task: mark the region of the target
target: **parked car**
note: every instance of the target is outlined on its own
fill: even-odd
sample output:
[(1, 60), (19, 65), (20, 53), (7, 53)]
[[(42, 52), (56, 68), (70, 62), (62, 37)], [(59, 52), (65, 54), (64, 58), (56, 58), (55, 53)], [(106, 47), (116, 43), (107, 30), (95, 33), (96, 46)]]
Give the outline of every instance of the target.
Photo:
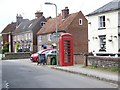
[(46, 54), (45, 52), (46, 59), (48, 56), (49, 55), (56, 55), (57, 54), (57, 50), (55, 49), (51, 49), (53, 50), (49, 50)]
[(51, 48), (49, 49), (45, 49), (41, 50), (36, 53), (32, 54), (30, 58), (31, 61), (36, 62), (38, 59), (39, 54), (41, 54), (49, 51), (52, 50)]

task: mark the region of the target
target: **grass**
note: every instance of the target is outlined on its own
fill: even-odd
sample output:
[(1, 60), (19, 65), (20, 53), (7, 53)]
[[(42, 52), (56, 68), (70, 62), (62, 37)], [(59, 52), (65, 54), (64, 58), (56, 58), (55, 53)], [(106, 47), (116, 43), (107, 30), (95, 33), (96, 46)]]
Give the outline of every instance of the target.
[(109, 68), (99, 67), (92, 65), (94, 66), (83, 66), (83, 68), (87, 68), (92, 69), (100, 70), (112, 72), (119, 72), (120, 70), (120, 68), (118, 67), (111, 67)]

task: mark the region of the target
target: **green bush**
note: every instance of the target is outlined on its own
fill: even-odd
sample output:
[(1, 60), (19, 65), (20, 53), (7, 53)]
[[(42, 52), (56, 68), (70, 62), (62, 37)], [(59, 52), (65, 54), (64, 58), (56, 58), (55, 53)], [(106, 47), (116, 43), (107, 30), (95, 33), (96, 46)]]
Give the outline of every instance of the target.
[(3, 54), (10, 51), (9, 50), (8, 48), (3, 48), (2, 50), (2, 54)]
[(17, 52), (19, 51), (19, 48), (20, 44), (18, 42), (15, 44)]

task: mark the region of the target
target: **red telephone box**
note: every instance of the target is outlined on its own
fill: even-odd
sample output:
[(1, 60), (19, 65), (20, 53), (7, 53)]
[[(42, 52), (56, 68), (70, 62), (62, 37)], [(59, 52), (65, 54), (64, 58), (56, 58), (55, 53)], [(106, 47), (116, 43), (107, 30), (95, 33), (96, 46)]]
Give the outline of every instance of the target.
[(59, 42), (59, 62), (60, 66), (72, 66), (73, 64), (73, 38), (71, 34), (67, 33), (64, 33), (60, 35)]

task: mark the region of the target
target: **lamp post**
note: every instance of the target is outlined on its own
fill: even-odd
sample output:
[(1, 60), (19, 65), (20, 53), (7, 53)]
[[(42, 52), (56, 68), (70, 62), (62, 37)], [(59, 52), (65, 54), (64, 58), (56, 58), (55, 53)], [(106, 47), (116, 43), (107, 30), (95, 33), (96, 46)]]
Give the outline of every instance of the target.
[[(56, 42), (57, 40), (56, 44), (57, 52), (58, 50), (58, 39), (57, 41), (58, 37), (58, 24), (57, 11), (57, 5), (53, 3), (47, 2), (44, 3), (47, 5), (54, 5), (55, 6), (56, 18)], [(56, 56), (57, 62), (57, 66), (59, 64), (58, 61), (58, 51)]]
[(58, 36), (58, 25), (57, 12), (57, 5), (53, 3), (47, 2), (44, 3), (47, 5), (54, 5), (56, 10), (56, 36)]

